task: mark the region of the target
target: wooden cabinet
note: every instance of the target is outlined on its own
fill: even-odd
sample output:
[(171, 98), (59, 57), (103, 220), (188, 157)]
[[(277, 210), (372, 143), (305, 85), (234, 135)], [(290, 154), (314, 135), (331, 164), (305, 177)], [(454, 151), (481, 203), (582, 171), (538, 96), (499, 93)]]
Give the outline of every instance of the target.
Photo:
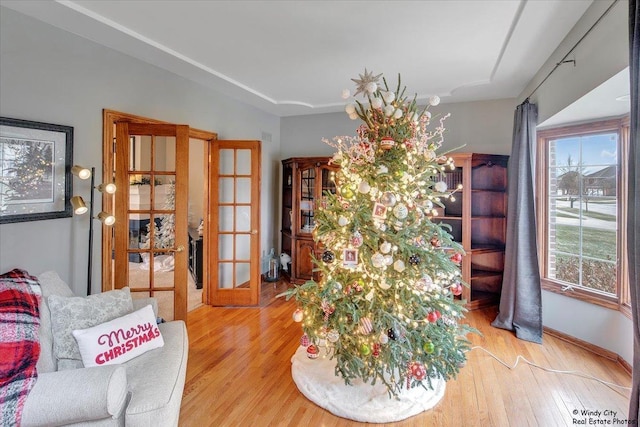
[(462, 262), (462, 278), (471, 287), (464, 289), (462, 297), (467, 301), (467, 308), (476, 309), (499, 303), (503, 275), (506, 234), (506, 221), (507, 199), (506, 193), (508, 156), (470, 153), (456, 153), (451, 155), (454, 160), (456, 169), (445, 174), (445, 180), (451, 190), (461, 184), (463, 189), (454, 195), (455, 201), (446, 200), (444, 214), (441, 218), (442, 222), (451, 226), (451, 234), (457, 242), (461, 243), (466, 253)]
[(335, 193), (335, 187), (331, 175), (336, 168), (328, 165), (329, 157), (306, 157), (304, 158), (291, 158), (282, 161), (283, 168), (282, 181), (282, 202), (281, 253), (287, 253), (291, 258), (291, 264), (284, 273), (292, 283), (304, 283), (313, 277), (313, 267), (312, 255), (316, 254), (317, 249), (311, 233), (315, 225), (314, 213), (320, 202), (325, 191)]

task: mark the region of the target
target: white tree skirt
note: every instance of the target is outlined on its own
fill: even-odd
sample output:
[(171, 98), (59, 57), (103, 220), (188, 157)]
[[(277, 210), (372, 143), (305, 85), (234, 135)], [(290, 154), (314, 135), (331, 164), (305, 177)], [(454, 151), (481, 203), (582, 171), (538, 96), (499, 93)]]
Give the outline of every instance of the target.
[(408, 390), (404, 389), (398, 398), (390, 397), (386, 387), (383, 383), (377, 382), (375, 386), (363, 382), (359, 379), (354, 380), (350, 386), (346, 385), (343, 378), (335, 375), (335, 360), (330, 360), (322, 350), (319, 357), (314, 360), (307, 357), (305, 347), (300, 346), (292, 358), (292, 377), (300, 392), (313, 402), (337, 416), (361, 422), (382, 423), (399, 421), (433, 408), (444, 396), (446, 382), (440, 378), (432, 380), (433, 390), (427, 390), (419, 386)]

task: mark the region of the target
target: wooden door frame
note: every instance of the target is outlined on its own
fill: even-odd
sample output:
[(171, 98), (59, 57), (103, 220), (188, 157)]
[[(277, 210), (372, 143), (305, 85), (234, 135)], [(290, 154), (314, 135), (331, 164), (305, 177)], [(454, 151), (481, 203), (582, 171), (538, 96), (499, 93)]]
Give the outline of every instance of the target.
[[(167, 122), (113, 110), (103, 109), (103, 145), (102, 168), (102, 182), (111, 182), (114, 178), (113, 143), (115, 136), (114, 129), (115, 123), (121, 121), (146, 124), (169, 124)], [(102, 259), (101, 263), (102, 275), (101, 284), (103, 292), (113, 290), (113, 281), (111, 265), (111, 255), (114, 248), (112, 235), (113, 229), (102, 224)], [(208, 156), (209, 146), (217, 141), (217, 133), (196, 129), (189, 127), (189, 138), (203, 140), (205, 144), (205, 155)], [(103, 211), (114, 212), (113, 197), (103, 192), (102, 201)], [(204, 205), (208, 207), (209, 182), (205, 179), (203, 192), (205, 199)], [(203, 301), (208, 301), (208, 285), (203, 287)], [(208, 284), (208, 275), (206, 271), (206, 266), (203, 265), (203, 282)], [(207, 236), (207, 226), (210, 215), (207, 208), (204, 232)], [(203, 245), (203, 260), (208, 258), (207, 245)], [(207, 162), (205, 176), (209, 176), (209, 162)]]

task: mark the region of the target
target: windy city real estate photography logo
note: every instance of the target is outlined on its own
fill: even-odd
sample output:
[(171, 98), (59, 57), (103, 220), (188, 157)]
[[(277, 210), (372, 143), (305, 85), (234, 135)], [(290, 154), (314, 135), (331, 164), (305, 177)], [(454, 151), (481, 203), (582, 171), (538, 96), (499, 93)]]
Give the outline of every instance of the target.
[(572, 425), (632, 425), (637, 426), (637, 420), (628, 419), (626, 413), (621, 413), (621, 412), (609, 409), (572, 409)]

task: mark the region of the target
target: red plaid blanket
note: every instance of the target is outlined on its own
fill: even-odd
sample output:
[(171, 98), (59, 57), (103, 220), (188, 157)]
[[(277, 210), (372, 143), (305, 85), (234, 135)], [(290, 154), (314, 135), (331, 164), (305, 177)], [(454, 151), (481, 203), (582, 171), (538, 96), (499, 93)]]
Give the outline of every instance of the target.
[(38, 338), (39, 318), (39, 285), (36, 278), (29, 275), (25, 270), (15, 269), (0, 276), (0, 408), (0, 425), (5, 426), (20, 425), (22, 412), (27, 396), (37, 379), (36, 364), (41, 351)]

